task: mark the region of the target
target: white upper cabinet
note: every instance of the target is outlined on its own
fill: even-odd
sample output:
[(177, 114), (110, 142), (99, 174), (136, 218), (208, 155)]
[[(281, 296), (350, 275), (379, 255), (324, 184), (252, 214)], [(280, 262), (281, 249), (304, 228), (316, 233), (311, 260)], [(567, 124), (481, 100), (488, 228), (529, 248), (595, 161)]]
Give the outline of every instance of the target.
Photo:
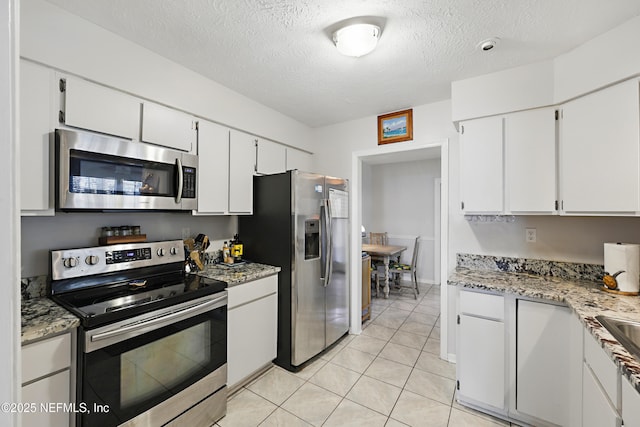
[(274, 174), (284, 172), (286, 171), (286, 147), (268, 140), (258, 139), (257, 140), (256, 173), (260, 174)]
[(303, 151), (288, 147), (286, 150), (286, 170), (291, 170), (296, 169), (302, 171), (311, 172), (313, 171), (312, 160), (312, 155)]
[(198, 155), (199, 159), (198, 178), (198, 214), (228, 214), (229, 200), (229, 128), (210, 122), (202, 120), (198, 124)]
[(253, 177), (255, 168), (256, 152), (256, 137), (239, 131), (231, 130), (229, 144), (229, 214), (251, 214), (253, 211)]
[(503, 211), (503, 118), (498, 116), (467, 121), (461, 123), (460, 152), (461, 195), (462, 209), (465, 213), (499, 213)]
[(141, 141), (189, 152), (195, 151), (197, 134), (195, 127), (195, 120), (191, 115), (157, 104), (145, 101), (142, 110), (142, 126)]
[(19, 145), (21, 153), (20, 160), (20, 202), (23, 215), (40, 215), (44, 214), (53, 215), (53, 201), (49, 183), (50, 167), (52, 166), (50, 158), (50, 140), (52, 136), (54, 119), (52, 112), (57, 110), (54, 101), (56, 91), (55, 84), (55, 73), (50, 69), (22, 60), (20, 64), (20, 85), (19, 89), (20, 109), (20, 138)]
[(137, 140), (139, 136), (140, 116), (140, 101), (136, 98), (115, 90), (74, 77), (68, 76), (61, 79), (61, 89), (64, 89), (64, 100), (60, 116), (60, 122), (68, 126), (80, 128), (131, 139)]
[(556, 112), (554, 108), (543, 108), (509, 114), (505, 116), (505, 189), (506, 211), (513, 213), (555, 213), (557, 200), (556, 123)]
[(591, 213), (624, 214), (633, 214), (640, 210), (639, 202), (640, 188), (639, 178), (640, 166), (640, 104), (638, 79), (633, 79), (566, 103), (562, 108), (560, 150), (561, 196), (563, 213), (587, 214)]

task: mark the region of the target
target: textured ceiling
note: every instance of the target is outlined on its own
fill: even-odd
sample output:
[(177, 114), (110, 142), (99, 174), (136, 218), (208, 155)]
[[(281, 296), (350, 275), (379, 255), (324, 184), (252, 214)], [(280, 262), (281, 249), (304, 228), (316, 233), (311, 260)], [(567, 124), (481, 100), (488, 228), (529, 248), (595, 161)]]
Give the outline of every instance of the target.
[[(552, 58), (640, 14), (640, 0), (269, 0), (48, 0), (53, 3), (280, 112), (314, 127), (402, 109), (449, 98), (451, 81)], [(339, 55), (329, 35), (337, 22), (360, 16), (374, 17), (383, 27), (378, 49), (362, 58), (351, 58)], [(502, 39), (496, 49), (483, 53), (475, 47), (480, 41), (495, 36)]]

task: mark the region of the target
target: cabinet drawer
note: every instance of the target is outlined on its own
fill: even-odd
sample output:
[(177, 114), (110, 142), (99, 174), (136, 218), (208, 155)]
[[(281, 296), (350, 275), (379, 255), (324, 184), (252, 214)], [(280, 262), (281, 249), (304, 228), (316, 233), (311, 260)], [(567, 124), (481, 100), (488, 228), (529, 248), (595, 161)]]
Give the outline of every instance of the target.
[(504, 297), (497, 295), (474, 292), (466, 291), (460, 291), (459, 305), (460, 313), (501, 320), (504, 320)]
[(228, 309), (232, 309), (241, 305), (277, 292), (278, 288), (278, 275), (274, 275), (268, 277), (248, 282), (244, 284), (234, 286), (228, 289)]
[(30, 344), (22, 347), (22, 382), (25, 383), (63, 369), (68, 368), (71, 364), (71, 334), (66, 334)]
[(591, 369), (594, 375), (606, 393), (609, 399), (619, 411), (620, 405), (619, 399), (620, 393), (620, 376), (617, 368), (615, 364), (600, 346), (594, 337), (585, 329), (584, 348), (584, 353), (585, 361)]
[(60, 410), (49, 412), (40, 410), (40, 404), (61, 403), (67, 403), (71, 402), (70, 391), (70, 373), (68, 369), (57, 374), (32, 383), (26, 386), (22, 387), (22, 402), (26, 404), (36, 404), (37, 408), (35, 412), (22, 413), (22, 427), (39, 427), (43, 426), (54, 427), (68, 427), (70, 424), (70, 414), (68, 411)]

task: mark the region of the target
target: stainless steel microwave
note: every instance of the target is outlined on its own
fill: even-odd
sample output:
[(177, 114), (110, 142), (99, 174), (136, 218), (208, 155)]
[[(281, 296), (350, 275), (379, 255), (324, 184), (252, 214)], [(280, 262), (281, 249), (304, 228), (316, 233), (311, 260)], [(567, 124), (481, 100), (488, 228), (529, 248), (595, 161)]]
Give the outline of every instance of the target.
[(197, 209), (197, 178), (198, 156), (170, 149), (139, 142), (135, 142), (86, 132), (62, 129), (55, 130), (56, 209), (62, 211), (85, 210), (188, 210)]

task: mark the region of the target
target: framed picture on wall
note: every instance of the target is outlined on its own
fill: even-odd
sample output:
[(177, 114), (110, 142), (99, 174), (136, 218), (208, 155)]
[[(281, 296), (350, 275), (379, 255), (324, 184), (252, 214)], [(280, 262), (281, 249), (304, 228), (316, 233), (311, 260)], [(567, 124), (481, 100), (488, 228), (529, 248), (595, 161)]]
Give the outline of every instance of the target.
[(412, 108), (406, 110), (400, 111), (378, 116), (378, 145), (413, 140)]

